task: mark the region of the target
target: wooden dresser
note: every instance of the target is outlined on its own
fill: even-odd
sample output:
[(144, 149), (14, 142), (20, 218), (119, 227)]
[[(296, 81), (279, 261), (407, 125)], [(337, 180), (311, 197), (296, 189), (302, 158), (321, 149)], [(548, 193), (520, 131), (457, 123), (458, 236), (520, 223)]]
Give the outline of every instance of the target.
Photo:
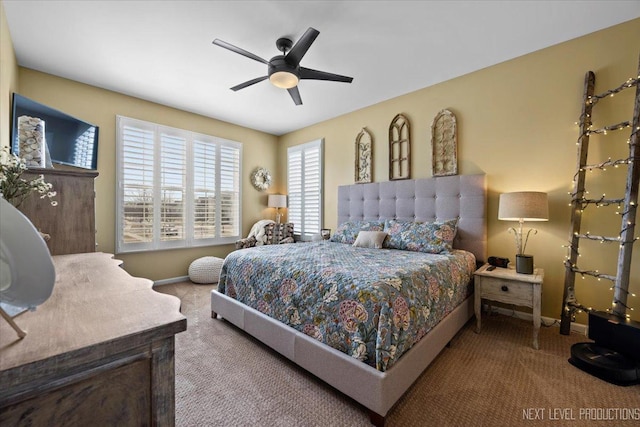
[(28, 334), (21, 341), (5, 321), (0, 323), (0, 426), (173, 426), (175, 421), (174, 335), (186, 329), (186, 318), (179, 312), (180, 302), (176, 297), (154, 292), (151, 280), (131, 277), (110, 254), (96, 252), (83, 254), (54, 256), (56, 283), (51, 297), (35, 311), (22, 313), (15, 320)]
[(58, 202), (58, 206), (51, 206), (49, 198), (41, 199), (38, 193), (32, 194), (18, 207), (31, 221), (38, 230), (51, 236), (47, 244), (52, 255), (57, 255), (92, 252), (96, 251), (95, 198), (94, 181), (98, 175), (98, 171), (57, 169), (27, 169), (24, 175), (28, 179), (33, 179), (40, 175), (44, 176), (46, 182), (51, 183), (57, 194), (53, 199)]

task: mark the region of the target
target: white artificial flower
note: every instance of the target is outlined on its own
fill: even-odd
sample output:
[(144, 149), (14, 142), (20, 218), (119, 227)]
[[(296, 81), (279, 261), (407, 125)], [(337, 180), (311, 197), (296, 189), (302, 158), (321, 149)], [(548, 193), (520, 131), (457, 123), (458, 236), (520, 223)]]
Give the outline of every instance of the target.
[(27, 170), (26, 163), (16, 155), (11, 153), (8, 147), (3, 147), (0, 151), (0, 191), (5, 199), (17, 207), (33, 192), (37, 192), (41, 194), (40, 199), (49, 198), (52, 206), (57, 206), (57, 202), (51, 199), (56, 195), (56, 191), (51, 191), (53, 186), (45, 181), (44, 175), (41, 175), (35, 179), (29, 180), (22, 178), (22, 173)]

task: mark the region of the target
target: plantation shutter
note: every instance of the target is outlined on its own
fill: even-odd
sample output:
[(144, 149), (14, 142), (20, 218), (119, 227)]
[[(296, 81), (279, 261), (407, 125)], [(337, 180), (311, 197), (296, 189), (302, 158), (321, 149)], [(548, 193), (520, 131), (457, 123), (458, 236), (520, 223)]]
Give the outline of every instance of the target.
[(231, 243), (240, 238), (242, 145), (236, 142), (119, 116), (117, 120), (117, 167), (118, 173), (117, 208), (118, 214), (116, 249), (117, 253)]
[(310, 240), (313, 235), (319, 233), (322, 226), (322, 212), (323, 208), (322, 197), (323, 168), (322, 161), (322, 139), (305, 144), (288, 148), (288, 190), (289, 204), (288, 208), (289, 222), (294, 223), (294, 234), (303, 240)]
[(194, 190), (193, 194), (194, 198), (194, 239), (203, 239), (215, 237), (216, 233), (216, 188), (216, 144), (195, 140), (193, 146), (193, 151), (194, 165), (193, 170), (194, 184)]
[(304, 212), (303, 225), (303, 234), (309, 236), (320, 233), (322, 213), (322, 197), (321, 186), (322, 182), (321, 167), (321, 152), (319, 144), (304, 151), (304, 160), (303, 164), (304, 168), (303, 180), (304, 184), (303, 199)]
[(220, 151), (220, 235), (224, 237), (235, 236), (239, 235), (240, 231), (240, 225), (239, 221), (240, 215), (240, 152), (239, 148), (228, 145), (222, 145)]
[(160, 179), (160, 216), (161, 220), (160, 241), (185, 240), (185, 210), (186, 176), (186, 139), (163, 132), (161, 136)]
[(302, 150), (295, 150), (290, 148), (288, 151), (288, 222), (294, 223), (294, 235), (300, 236), (302, 224)]
[(121, 186), (122, 198), (118, 212), (118, 222), (122, 243), (134, 245), (141, 249), (153, 242), (154, 232), (154, 132), (139, 126), (126, 125), (121, 128)]

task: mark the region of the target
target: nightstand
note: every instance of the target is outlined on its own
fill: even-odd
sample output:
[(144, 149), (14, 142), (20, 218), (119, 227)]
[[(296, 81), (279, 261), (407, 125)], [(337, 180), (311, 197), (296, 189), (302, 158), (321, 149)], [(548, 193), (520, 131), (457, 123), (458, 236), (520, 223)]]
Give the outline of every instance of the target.
[(477, 323), (476, 333), (481, 333), (481, 309), (482, 299), (532, 308), (533, 312), (533, 347), (538, 350), (538, 336), (541, 320), (541, 296), (544, 273), (543, 269), (538, 268), (534, 270), (534, 274), (519, 274), (513, 269), (496, 267), (493, 271), (488, 271), (490, 264), (486, 264), (474, 273), (475, 297), (475, 314)]

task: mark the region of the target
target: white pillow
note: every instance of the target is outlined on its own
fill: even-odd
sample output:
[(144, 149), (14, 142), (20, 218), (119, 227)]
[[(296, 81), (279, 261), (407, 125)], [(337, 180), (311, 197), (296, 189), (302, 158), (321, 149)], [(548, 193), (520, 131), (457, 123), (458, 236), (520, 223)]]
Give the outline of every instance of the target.
[(387, 235), (387, 233), (380, 231), (360, 231), (353, 245), (355, 247), (372, 248), (379, 249), (383, 247), (383, 242)]

